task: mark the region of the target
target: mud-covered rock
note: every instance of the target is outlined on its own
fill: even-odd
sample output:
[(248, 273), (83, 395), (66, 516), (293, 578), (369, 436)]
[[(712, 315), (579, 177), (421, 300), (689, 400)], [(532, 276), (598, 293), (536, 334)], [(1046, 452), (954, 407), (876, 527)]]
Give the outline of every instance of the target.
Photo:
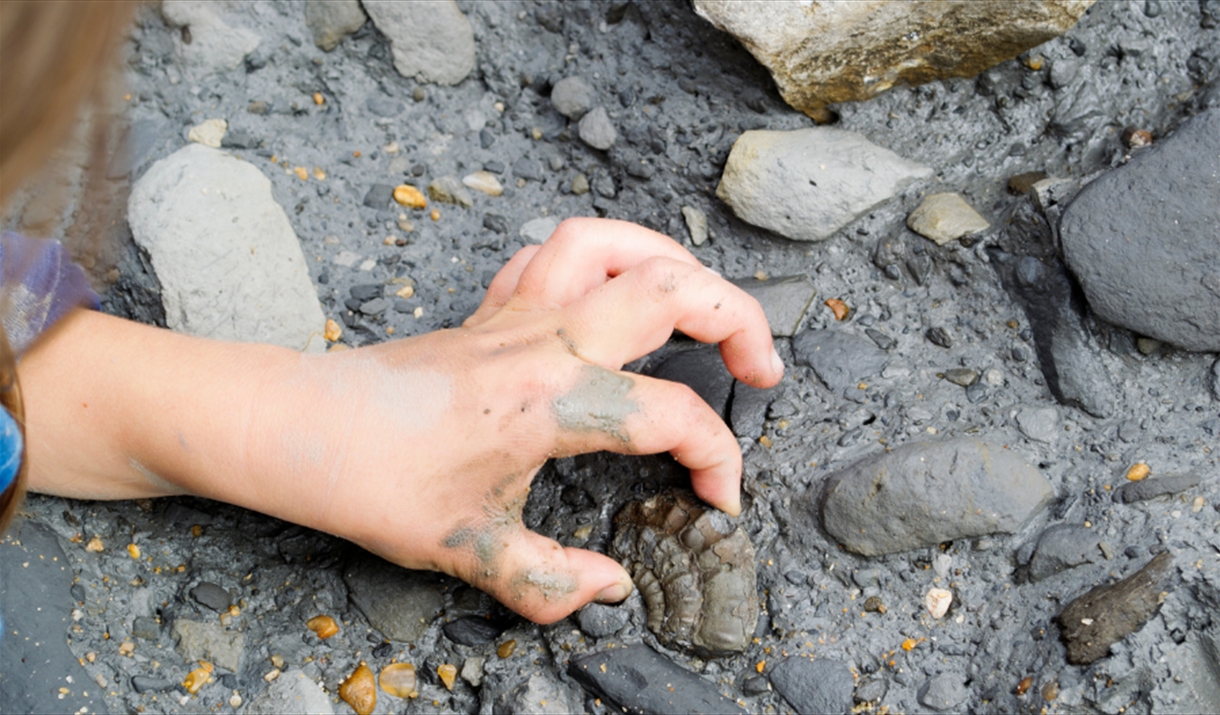
[(569, 688), (575, 686), (566, 686), (550, 676), (539, 673), (532, 673), (522, 682), (494, 698), (491, 711), (493, 715), (515, 715), (521, 713), (535, 713), (541, 715), (565, 715), (581, 710), (575, 706)]
[(949, 672), (940, 674), (930, 679), (921, 686), (917, 695), (920, 704), (934, 711), (947, 711), (955, 709), (968, 699), (969, 693), (964, 677), (958, 673)]
[(824, 528), (851, 552), (869, 556), (900, 552), (961, 538), (968, 538), (997, 533), (1015, 533), (1048, 504), (1054, 493), (1051, 483), (1034, 468), (1004, 448), (969, 438), (959, 438), (941, 442), (907, 444), (866, 458), (829, 477), (821, 510)]
[(639, 644), (603, 650), (574, 658), (569, 662), (568, 674), (588, 690), (621, 708), (623, 712), (643, 715), (651, 713), (744, 713), (736, 703), (722, 695), (713, 683), (681, 667), (645, 645)]
[(889, 355), (872, 340), (847, 331), (827, 329), (805, 332), (793, 340), (793, 351), (797, 362), (810, 367), (821, 381), (833, 392), (841, 394), (846, 391), (856, 389), (860, 383), (880, 373), (888, 361)]
[(1073, 601), (1057, 617), (1062, 639), (1067, 648), (1067, 662), (1077, 665), (1087, 665), (1107, 655), (1112, 645), (1142, 628), (1157, 611), (1163, 601), (1163, 594), (1173, 570), (1173, 557), (1167, 552), (1162, 552), (1135, 573), (1116, 583), (1096, 587)]
[(297, 668), (292, 668), (284, 672), (250, 703), (246, 711), (251, 715), (280, 715), (286, 713), (292, 713), (302, 715), (333, 715), (334, 708), (327, 694), (319, 685)]
[(217, 624), (200, 622), (179, 618), (174, 621), (171, 631), (179, 653), (187, 662), (205, 660), (229, 671), (238, 671), (244, 650), (245, 635), (239, 631), (229, 630)]
[(776, 690), (800, 713), (817, 713), (831, 715), (847, 713), (851, 708), (855, 681), (851, 671), (844, 663), (824, 658), (791, 657), (778, 664), (770, 674), (770, 679)]
[(358, 0), (308, 0), (305, 5), (305, 21), (311, 31), (315, 45), (328, 52), (333, 50), (343, 38), (359, 30), (367, 20), (367, 16)]
[(1099, 546), (1100, 539), (1096, 531), (1079, 525), (1059, 524), (1050, 527), (1040, 536), (1034, 553), (1029, 565), (1029, 576), (1031, 581), (1040, 581), (1062, 571), (1101, 560), (1103, 556)]
[(348, 566), (342, 574), (352, 601), (364, 613), (370, 624), (388, 638), (395, 641), (414, 642), (427, 630), (429, 623), (439, 615), (444, 605), (438, 578), (432, 573), (408, 570), (376, 558), (361, 558)]
[(445, 85), (457, 85), (474, 69), (476, 48), (471, 24), (453, 0), (438, 0), (426, 3), (404, 3), (393, 0), (363, 0), (363, 7), (379, 30), (390, 39), (395, 69), (403, 76), (421, 81)]
[(706, 506), (684, 491), (671, 491), (628, 504), (615, 519), (616, 528), (611, 553), (630, 572), (648, 607), (648, 627), (664, 644), (711, 656), (745, 650), (753, 635), (759, 612), (754, 549), (746, 532), (723, 513)]
[(774, 337), (791, 337), (798, 332), (801, 323), (817, 291), (809, 277), (801, 275), (771, 277), (764, 281), (754, 278), (733, 279), (733, 283), (758, 300), (764, 311)]
[(1201, 483), (1201, 478), (1198, 472), (1178, 475), (1169, 475), (1142, 480), (1125, 484), (1115, 490), (1115, 500), (1122, 503), (1130, 503), (1152, 499), (1162, 496), (1175, 494), (1197, 486)]

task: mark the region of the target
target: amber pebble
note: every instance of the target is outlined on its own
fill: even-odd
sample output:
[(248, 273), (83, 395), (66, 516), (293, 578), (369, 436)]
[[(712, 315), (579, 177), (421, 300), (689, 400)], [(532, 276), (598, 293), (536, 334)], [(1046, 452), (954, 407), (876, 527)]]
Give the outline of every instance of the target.
[(1025, 694), (1033, 684), (1033, 678), (1030, 676), (1025, 676), (1018, 684), (1014, 692), (1019, 696), (1020, 696)]
[(392, 696), (400, 698), (414, 698), (418, 696), (417, 683), (415, 667), (408, 663), (394, 663), (384, 667), (380, 673), (379, 682), (381, 689)]
[(501, 644), (497, 649), (497, 654), (501, 659), (505, 659), (511, 656), (516, 650), (517, 643), (514, 639), (510, 639)]
[(316, 180), (321, 181), (325, 180), (327, 176), (325, 172), (321, 167), (315, 166), (313, 169), (313, 175)]
[(316, 105), (322, 105), (325, 101), (325, 97), (319, 92), (315, 92), (313, 95), (313, 100)]
[(431, 220), (436, 221), (440, 220), (441, 215), (439, 211), (435, 209), (433, 209), (430, 214)]
[(297, 166), (293, 170), (296, 175), (300, 180), (304, 181), (308, 180), (308, 172), (305, 167)]
[(210, 663), (201, 661), (200, 667), (189, 672), (182, 684), (185, 689), (192, 695), (196, 694), (204, 685), (211, 681), (211, 673), (213, 669)]
[(1126, 473), (1126, 478), (1131, 481), (1140, 481), (1146, 478), (1150, 472), (1150, 466), (1143, 462), (1139, 462), (1131, 466)]
[(141, 556), (141, 550), (139, 546), (133, 543), (132, 543), (127, 546), (127, 550), (132, 559), (139, 559)]
[(917, 645), (919, 641), (912, 638), (907, 638), (901, 645), (902, 649), (909, 652), (913, 650)]
[(1134, 127), (1127, 127), (1122, 134), (1122, 142), (1129, 148), (1133, 149), (1149, 145), (1153, 141), (1151, 133), (1146, 130), (1139, 129)]
[(422, 209), (426, 207), (427, 203), (427, 199), (420, 190), (413, 186), (404, 184), (396, 187), (393, 192), (393, 197), (396, 202), (405, 206), (416, 209)]
[(339, 340), (342, 335), (342, 328), (334, 319), (328, 319), (325, 324), (324, 337), (326, 341), (333, 342)]
[(339, 632), (339, 627), (333, 618), (327, 615), (318, 615), (308, 620), (306, 624), (308, 628), (314, 632), (319, 638), (323, 640), (332, 636)]
[(356, 670), (339, 686), (339, 696), (359, 715), (370, 715), (374, 710), (376, 703), (376, 685), (375, 678), (371, 670), (362, 662)]
[(1059, 686), (1057, 682), (1053, 681), (1046, 684), (1042, 689), (1042, 697), (1047, 702), (1051, 702), (1057, 699), (1059, 692)]
[(842, 321), (847, 317), (850, 311), (846, 303), (838, 299), (833, 298), (825, 300), (824, 304), (831, 309), (837, 321)]
[(103, 543), (99, 537), (95, 536), (86, 544), (85, 550), (89, 552), (101, 552), (103, 549)]
[(448, 690), (452, 690), (454, 685), (457, 673), (457, 669), (455, 665), (446, 663), (437, 667), (437, 672), (443, 683)]

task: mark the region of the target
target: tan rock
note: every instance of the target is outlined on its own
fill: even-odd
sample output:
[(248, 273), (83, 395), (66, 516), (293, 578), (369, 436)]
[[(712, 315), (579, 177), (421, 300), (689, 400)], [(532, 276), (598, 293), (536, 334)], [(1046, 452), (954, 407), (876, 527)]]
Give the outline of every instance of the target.
[(695, 11), (718, 28), (736, 37), (772, 74), (785, 101), (816, 119), (826, 116), (825, 106), (837, 102), (865, 100), (898, 84), (916, 85), (948, 77), (970, 77), (1068, 31), (1095, 0), (1022, 0), (1004, 3), (932, 0), (853, 0), (849, 2), (821, 0), (694, 0)]
[(987, 229), (991, 225), (980, 215), (957, 193), (941, 193), (930, 195), (908, 216), (907, 224), (910, 229), (940, 245)]
[(207, 120), (190, 128), (188, 135), (188, 141), (202, 144), (214, 148), (220, 148), (224, 136), (227, 130), (227, 120), (216, 118)]
[(490, 172), (484, 171), (476, 171), (462, 178), (462, 182), (466, 187), (496, 197), (503, 195), (503, 188), (495, 175)]

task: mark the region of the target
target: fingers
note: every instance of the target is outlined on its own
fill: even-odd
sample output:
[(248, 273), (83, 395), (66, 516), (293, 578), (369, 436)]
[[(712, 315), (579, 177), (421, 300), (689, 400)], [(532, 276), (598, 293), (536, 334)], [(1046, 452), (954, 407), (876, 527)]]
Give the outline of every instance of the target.
[(653, 257), (659, 256), (694, 266), (701, 266), (693, 255), (667, 236), (628, 222), (603, 219), (573, 218), (564, 221), (541, 248), (521, 276), (514, 299), (523, 303), (528, 308), (556, 308), (565, 306), (600, 286), (608, 280)]
[(538, 252), (542, 246), (530, 245), (519, 250), (500, 270), (493, 279), (483, 300), (476, 312), (464, 321), (463, 327), (474, 327), (484, 322), (502, 307), (516, 289), (521, 276), (526, 267)]
[(757, 387), (771, 387), (779, 382), (784, 368), (774, 349), (766, 317), (757, 301), (743, 291), (702, 266), (659, 257), (645, 260), (564, 310), (564, 330), (570, 346), (583, 359), (613, 369), (657, 349), (667, 341), (675, 328), (702, 342), (720, 343), (721, 354), (730, 372), (740, 380)]

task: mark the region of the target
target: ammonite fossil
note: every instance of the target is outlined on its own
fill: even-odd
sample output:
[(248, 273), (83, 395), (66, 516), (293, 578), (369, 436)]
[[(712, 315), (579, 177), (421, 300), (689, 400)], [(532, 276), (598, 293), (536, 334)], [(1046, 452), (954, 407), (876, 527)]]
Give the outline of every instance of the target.
[(759, 612), (754, 549), (745, 531), (733, 523), (727, 515), (701, 503), (690, 492), (672, 491), (628, 504), (615, 519), (616, 530), (612, 545), (613, 556), (631, 573), (648, 609), (648, 627), (662, 643), (711, 656), (743, 651), (752, 640)]

